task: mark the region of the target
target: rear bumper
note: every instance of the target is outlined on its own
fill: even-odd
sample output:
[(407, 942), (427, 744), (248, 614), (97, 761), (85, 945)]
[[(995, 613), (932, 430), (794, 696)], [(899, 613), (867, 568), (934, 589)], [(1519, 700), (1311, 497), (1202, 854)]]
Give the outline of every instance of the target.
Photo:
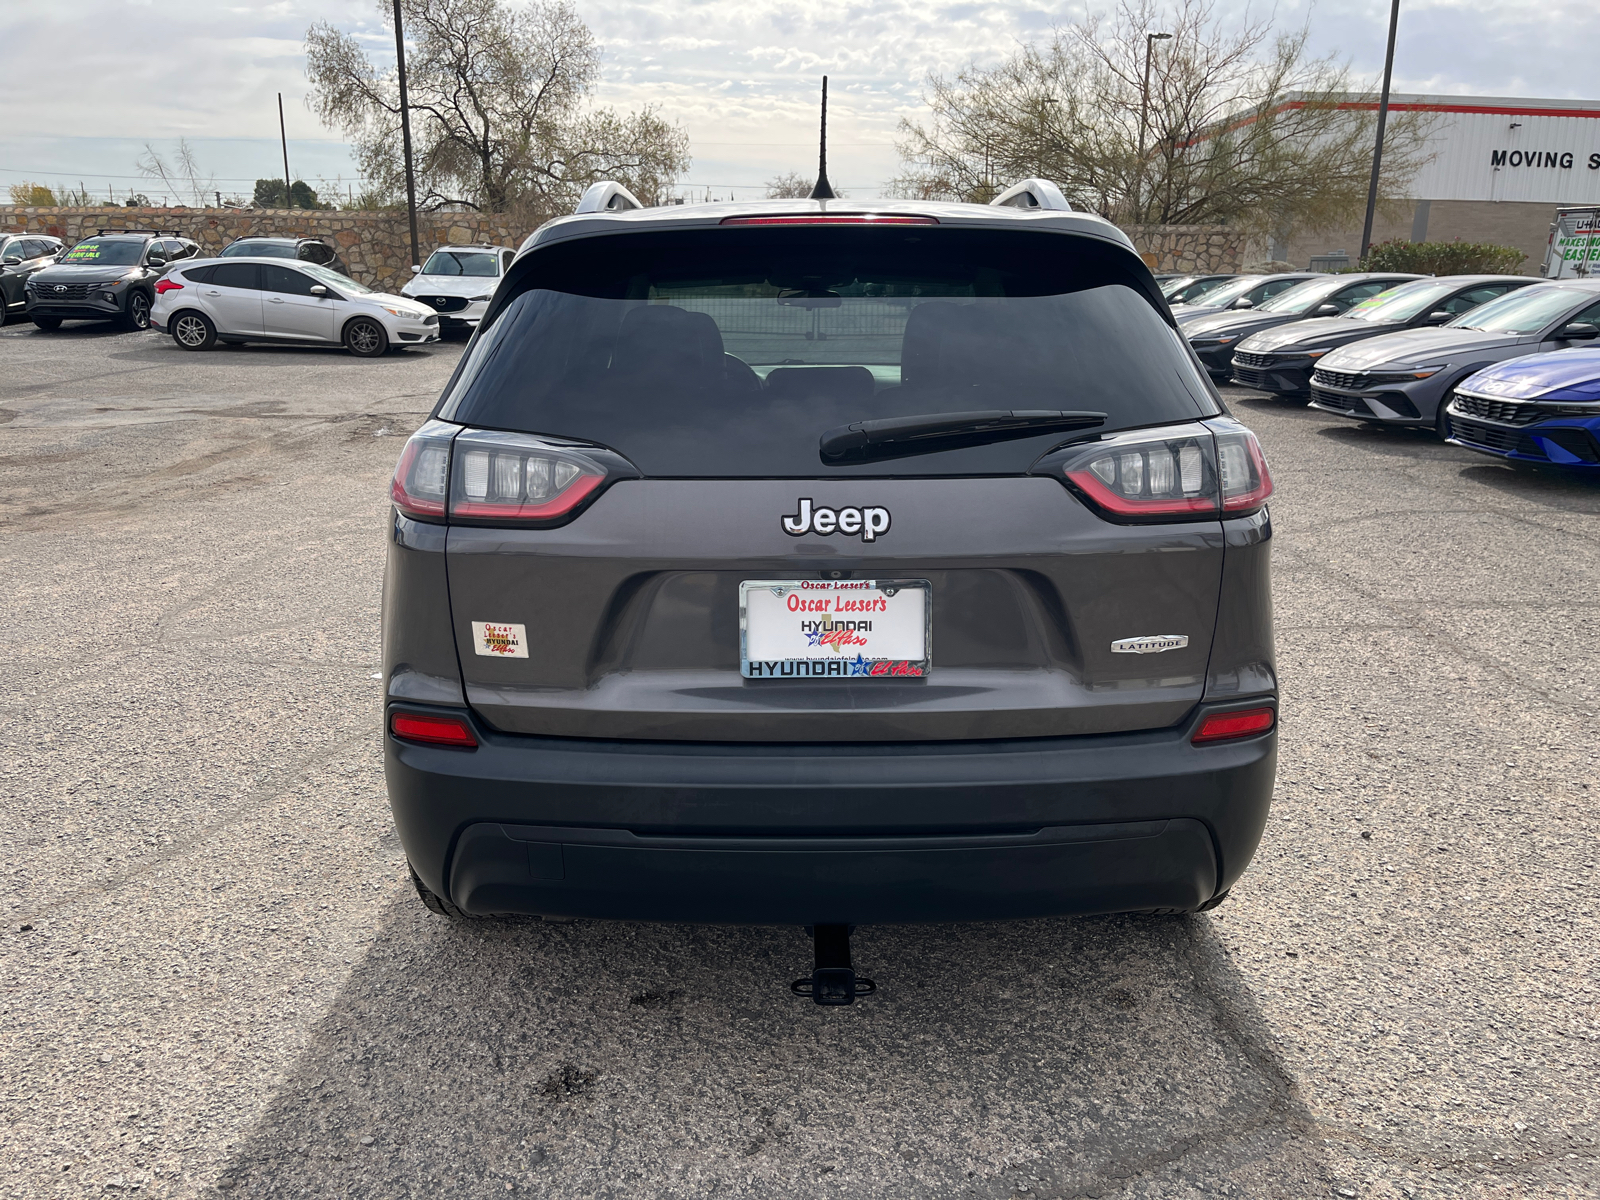
[[(746, 924), (860, 923), (1006, 919), (1154, 909), (1192, 909), (1230, 886), (1245, 869), (1265, 826), (1275, 772), (1276, 734), (1198, 748), (1187, 741), (1202, 713), (1272, 702), (1259, 698), (1202, 708), (1179, 728), (1143, 733), (997, 742), (799, 745), (616, 742), (505, 736), (474, 722), (481, 745), (470, 752), (385, 740), (389, 795), (405, 851), (425, 884), (470, 912)], [(405, 703), (413, 711), (450, 711)]]

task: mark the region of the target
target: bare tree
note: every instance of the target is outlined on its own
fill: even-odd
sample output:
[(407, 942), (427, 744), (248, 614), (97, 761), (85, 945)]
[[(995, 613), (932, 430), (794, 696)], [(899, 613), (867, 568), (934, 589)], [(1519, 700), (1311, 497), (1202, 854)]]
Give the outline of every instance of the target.
[(180, 138), (170, 163), (149, 143), (145, 143), (144, 152), (134, 163), (140, 174), (151, 181), (160, 183), (170, 194), (180, 197), (187, 196), (196, 207), (205, 207), (215, 188), (214, 176), (204, 174), (193, 149), (184, 138)]
[[(791, 171), (773, 177), (766, 182), (766, 197), (770, 199), (786, 199), (809, 198), (814, 186), (814, 177)], [(835, 198), (842, 199), (848, 194), (841, 189), (835, 189)]]
[[(567, 0), (546, 0), (515, 8), (504, 0), (402, 0), (408, 39), (407, 66), (419, 203), (544, 216), (569, 209), (587, 185), (601, 179), (619, 179), (646, 203), (656, 203), (689, 165), (688, 137), (651, 107), (629, 114), (587, 105), (599, 75), (599, 56), (590, 33)], [(403, 192), (398, 89), (394, 72), (374, 65), (355, 38), (318, 21), (307, 32), (308, 76), (314, 89), (308, 102), (323, 122), (350, 137), (368, 192), (382, 198)], [(390, 4), (379, 0), (378, 10), (390, 21)]]
[[(901, 195), (986, 201), (1013, 180), (1038, 174), (1056, 180), (1075, 206), (1098, 212), (1122, 224), (1236, 224), (1279, 235), (1293, 228), (1330, 228), (1360, 214), (1368, 187), (1375, 119), (1371, 98), (1353, 97), (1348, 69), (1331, 59), (1308, 59), (1305, 30), (1274, 35), (1266, 20), (1225, 28), (1209, 0), (1176, 0), (1176, 8), (1159, 8), (1154, 0), (1122, 0), (1110, 22), (1095, 18), (1058, 29), (1048, 45), (1028, 45), (992, 71), (969, 66), (952, 79), (933, 75), (927, 83), (934, 120), (926, 126), (903, 120), (899, 148), (906, 169), (891, 187)], [(1380, 192), (1388, 200), (1399, 194), (1424, 161), (1427, 121), (1417, 113), (1390, 113)], [(1172, 34), (1168, 41), (1147, 38), (1157, 31)]]

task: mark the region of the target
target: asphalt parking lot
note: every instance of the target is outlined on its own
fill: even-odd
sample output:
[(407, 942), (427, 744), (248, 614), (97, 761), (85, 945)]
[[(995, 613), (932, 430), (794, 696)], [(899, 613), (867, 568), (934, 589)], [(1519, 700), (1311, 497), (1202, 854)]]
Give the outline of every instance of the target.
[(798, 930), (489, 921), (454, 927), (416, 902), (386, 808), (378, 735), (378, 615), (387, 479), (404, 438), (426, 415), (461, 350), (453, 342), (365, 362), (334, 351), (249, 346), (187, 355), (158, 334), (0, 329), (0, 781), (4, 831), (0, 1187), (8, 1196), (581, 1197), (1504, 1197), (1600, 1195), (1600, 923), (1596, 920), (1600, 682), (1600, 487), (1510, 469), (1411, 432), (1375, 431), (1231, 392), (1272, 461), (1283, 735), (1275, 813), (1257, 860), (1226, 905), (1206, 915), (859, 930), (855, 960), (881, 992), (849, 1009), (818, 1009), (786, 987), (810, 969), (810, 944)]

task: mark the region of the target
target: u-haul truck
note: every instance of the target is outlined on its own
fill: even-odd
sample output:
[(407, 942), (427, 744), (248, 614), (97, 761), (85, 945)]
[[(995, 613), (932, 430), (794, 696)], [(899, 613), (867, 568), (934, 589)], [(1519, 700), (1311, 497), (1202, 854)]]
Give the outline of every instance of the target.
[(1600, 277), (1600, 206), (1557, 208), (1547, 247), (1543, 275), (1549, 279)]

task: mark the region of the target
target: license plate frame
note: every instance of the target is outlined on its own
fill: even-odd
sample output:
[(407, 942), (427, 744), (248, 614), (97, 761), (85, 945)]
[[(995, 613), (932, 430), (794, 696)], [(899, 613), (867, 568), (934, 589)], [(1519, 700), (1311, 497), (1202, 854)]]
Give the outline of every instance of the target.
[[(747, 680), (910, 680), (926, 678), (931, 673), (932, 589), (928, 579), (897, 578), (860, 580), (772, 579), (741, 581), (739, 595), (740, 675)], [(812, 602), (828, 600), (826, 610), (791, 608), (789, 596)], [(776, 645), (782, 650), (817, 648), (810, 654), (766, 653)], [(774, 621), (795, 621), (794, 628), (768, 625)], [(815, 622), (816, 641), (804, 626), (805, 622)], [(850, 607), (850, 602), (871, 603), (871, 608)], [(913, 626), (920, 619), (920, 639)], [(795, 635), (809, 639), (802, 647)], [(876, 648), (893, 653), (872, 654)]]

